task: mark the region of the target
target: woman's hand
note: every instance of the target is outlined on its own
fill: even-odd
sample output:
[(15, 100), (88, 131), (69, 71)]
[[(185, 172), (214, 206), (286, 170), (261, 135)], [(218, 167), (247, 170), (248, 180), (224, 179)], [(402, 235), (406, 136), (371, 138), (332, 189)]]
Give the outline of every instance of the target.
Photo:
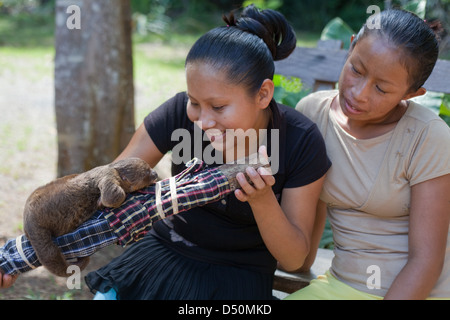
[(18, 277), (18, 275), (13, 276), (4, 274), (3, 275), (0, 271), (0, 289), (7, 289), (11, 287), (15, 282)]
[[(246, 172), (253, 184), (253, 185), (250, 184), (243, 173), (237, 173), (236, 178), (242, 188), (235, 190), (235, 194), (237, 199), (243, 202), (249, 202), (249, 204), (259, 201), (263, 199), (267, 199), (267, 197), (272, 191), (272, 187), (275, 183), (275, 179), (270, 171), (270, 168), (266, 168), (262, 167), (257, 170), (251, 167), (246, 168)], [(267, 151), (265, 146), (261, 146), (259, 150), (259, 156), (265, 158), (268, 163), (268, 158)]]

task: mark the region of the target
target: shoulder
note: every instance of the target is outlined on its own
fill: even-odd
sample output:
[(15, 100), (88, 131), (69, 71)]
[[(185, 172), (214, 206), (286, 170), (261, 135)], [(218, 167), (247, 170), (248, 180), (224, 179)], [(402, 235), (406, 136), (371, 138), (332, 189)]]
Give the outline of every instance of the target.
[(293, 148), (289, 151), (292, 152), (299, 149), (293, 146), (298, 146), (307, 143), (316, 142), (321, 144), (323, 139), (321, 134), (315, 121), (306, 115), (297, 111), (296, 109), (278, 103), (278, 108), (281, 120), (277, 127), (280, 129), (281, 135), (280, 137), (284, 140), (287, 146)]
[(285, 174), (288, 180), (284, 186), (291, 188), (308, 184), (320, 178), (329, 168), (331, 164), (327, 156), (325, 144), (322, 136), (316, 124), (306, 116), (292, 108), (279, 104), (278, 107), (283, 118), (280, 128), (280, 163), (280, 173)]
[(187, 114), (186, 107), (188, 99), (186, 92), (180, 92), (162, 104), (146, 116), (144, 120), (144, 124), (147, 132), (161, 153), (165, 153), (172, 148), (176, 142), (172, 141), (172, 135), (175, 130), (180, 129), (184, 129), (193, 130), (193, 123), (188, 119)]
[(312, 93), (300, 100), (295, 109), (299, 112), (305, 115), (309, 118), (316, 122), (320, 114), (326, 113), (327, 109), (331, 102), (338, 94), (338, 90), (327, 90), (325, 91), (320, 91)]
[(410, 100), (408, 110), (405, 114), (405, 116), (410, 118), (414, 120), (425, 124), (434, 121), (442, 121), (442, 120), (436, 113), (429, 109), (414, 101)]
[(180, 92), (160, 105), (159, 107), (154, 110), (146, 117), (144, 121), (146, 125), (148, 125), (163, 122), (172, 122), (173, 120), (186, 118), (186, 107), (188, 100), (186, 92)]
[(294, 108), (279, 104), (278, 107), (283, 119), (281, 123), (282, 127), (281, 131), (284, 132), (284, 138), (286, 141), (287, 145), (297, 145), (305, 143), (308, 140), (315, 137), (321, 141), (322, 137), (317, 127), (316, 123), (304, 114), (297, 111)]
[(338, 95), (338, 90), (324, 90), (322, 91), (318, 91), (310, 94), (300, 100), (296, 107), (297, 111), (299, 109), (306, 108), (310, 106), (316, 106), (323, 103), (332, 99)]
[(407, 111), (403, 117), (405, 124), (410, 131), (412, 130), (419, 136), (425, 133), (433, 135), (438, 140), (444, 139), (444, 141), (449, 141), (450, 137), (450, 127), (436, 114), (431, 110), (411, 100)]
[(177, 110), (184, 111), (188, 101), (188, 97), (186, 93), (187, 92), (179, 92), (171, 98), (162, 104), (161, 107), (164, 107)]
[(303, 114), (297, 111), (294, 108), (290, 107), (280, 104), (278, 104), (278, 108), (280, 112), (280, 113), (285, 120), (285, 125), (286, 123), (287, 128), (295, 128), (303, 130), (308, 130), (314, 123), (307, 117)]
[(447, 146), (450, 145), (450, 127), (437, 115), (433, 111), (411, 101), (407, 111), (398, 125), (400, 130), (395, 143), (401, 148), (406, 148), (408, 156), (403, 158), (405, 158), (407, 167), (407, 176), (411, 186), (421, 182), (449, 173), (450, 150)]

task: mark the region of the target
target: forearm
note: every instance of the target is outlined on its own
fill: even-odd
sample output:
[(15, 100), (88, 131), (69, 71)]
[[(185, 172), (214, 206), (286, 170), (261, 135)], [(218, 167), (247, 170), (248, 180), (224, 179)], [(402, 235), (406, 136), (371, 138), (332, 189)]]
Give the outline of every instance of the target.
[(299, 269), (303, 264), (309, 252), (310, 241), (308, 236), (300, 229), (289, 220), (278, 203), (273, 192), (271, 197), (266, 197), (265, 201), (262, 201), (256, 204), (251, 205), (259, 230), (266, 246), (274, 257), (286, 271), (293, 271)]
[(326, 222), (327, 209), (325, 203), (319, 200), (317, 207), (312, 236), (311, 239), (311, 243), (309, 252), (303, 264), (296, 272), (305, 272), (309, 271), (315, 260), (320, 243), (322, 237)]
[(384, 298), (387, 300), (420, 300), (428, 298), (442, 271), (443, 263), (438, 262), (434, 263), (427, 259), (410, 259), (395, 279)]
[(404, 267), (394, 280), (388, 292), (385, 297), (387, 299), (423, 299), (427, 298), (434, 287), (441, 274), (444, 262), (447, 246), (447, 240), (449, 229), (450, 218), (448, 189), (450, 185), (450, 175), (446, 175), (411, 186), (411, 201), (408, 238), (409, 254), (408, 260)]

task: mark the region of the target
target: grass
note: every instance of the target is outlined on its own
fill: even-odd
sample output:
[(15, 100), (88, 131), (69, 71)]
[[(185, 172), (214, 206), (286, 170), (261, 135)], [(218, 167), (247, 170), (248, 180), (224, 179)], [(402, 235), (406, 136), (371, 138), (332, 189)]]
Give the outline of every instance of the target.
[(54, 19), (52, 16), (41, 14), (27, 14), (24, 13), (16, 15), (10, 15), (0, 14), (0, 46), (17, 47), (24, 48), (49, 47), (54, 45)]
[(136, 104), (135, 108), (136, 116), (136, 122), (140, 124), (148, 113), (176, 93), (186, 89), (184, 69), (184, 60), (189, 47), (188, 45), (181, 45), (175, 46), (164, 43), (136, 43), (134, 47), (133, 61), (134, 65), (134, 76), (136, 96)]
[[(30, 80), (36, 80), (44, 76), (51, 75), (53, 72), (53, 63), (43, 63), (43, 61), (51, 61), (54, 59), (47, 59), (54, 56), (54, 50), (53, 46), (26, 47), (14, 46), (0, 46), (0, 76), (11, 74), (18, 74)], [(31, 67), (34, 72), (28, 72)], [(25, 61), (27, 63), (21, 63)]]

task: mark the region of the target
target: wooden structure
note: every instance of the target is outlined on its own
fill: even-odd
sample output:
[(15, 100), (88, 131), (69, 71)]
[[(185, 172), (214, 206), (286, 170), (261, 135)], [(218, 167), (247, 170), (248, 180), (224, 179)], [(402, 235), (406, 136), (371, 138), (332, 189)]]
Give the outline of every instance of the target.
[[(276, 69), (275, 73), (286, 76), (293, 76), (302, 79), (303, 83), (314, 91), (333, 89), (338, 81), (343, 66), (346, 60), (348, 54), (347, 50), (342, 49), (342, 42), (333, 40), (319, 41), (317, 48), (298, 47), (287, 59), (275, 62)], [(430, 91), (450, 94), (450, 82), (449, 78), (450, 72), (450, 61), (446, 60), (438, 60), (436, 65), (431, 75), (423, 87)]]

